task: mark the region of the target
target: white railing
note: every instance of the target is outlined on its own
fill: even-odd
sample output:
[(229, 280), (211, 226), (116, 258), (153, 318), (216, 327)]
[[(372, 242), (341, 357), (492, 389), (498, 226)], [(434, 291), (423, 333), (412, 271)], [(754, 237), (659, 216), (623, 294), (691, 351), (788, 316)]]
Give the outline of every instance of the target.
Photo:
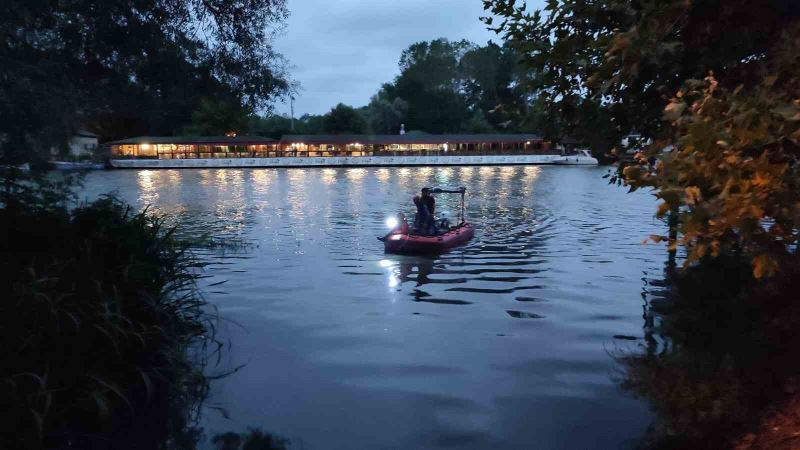
[[(549, 164), (569, 164), (562, 155), (498, 155), (496, 156), (396, 156), (332, 157), (292, 157), (258, 158), (204, 159), (111, 159), (112, 166), (120, 168), (200, 168), (207, 167), (211, 168), (228, 167), (342, 167), (365, 166), (435, 166), (458, 165), (526, 165)], [(591, 164), (591, 161), (581, 161), (580, 165)]]

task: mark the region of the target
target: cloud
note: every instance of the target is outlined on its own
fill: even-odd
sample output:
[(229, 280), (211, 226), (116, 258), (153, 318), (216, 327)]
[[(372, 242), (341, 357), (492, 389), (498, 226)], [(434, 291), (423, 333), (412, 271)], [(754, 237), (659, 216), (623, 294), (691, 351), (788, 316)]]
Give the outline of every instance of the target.
[[(326, 112), (337, 103), (341, 102), (355, 106), (364, 106), (383, 83), (391, 81), (398, 73), (398, 63), (401, 52), (412, 43), (442, 37), (454, 40), (466, 39), (482, 45), (490, 39), (498, 40), (495, 34), (487, 30), (478, 18), (484, 14), (481, 0), (289, 0), (291, 15), (285, 33), (277, 38), (275, 46), (292, 63), (291, 76), (302, 85), (302, 90), (295, 100), (295, 114), (311, 113), (317, 114)], [(282, 113), (288, 112), (289, 106), (278, 104), (275, 111)]]

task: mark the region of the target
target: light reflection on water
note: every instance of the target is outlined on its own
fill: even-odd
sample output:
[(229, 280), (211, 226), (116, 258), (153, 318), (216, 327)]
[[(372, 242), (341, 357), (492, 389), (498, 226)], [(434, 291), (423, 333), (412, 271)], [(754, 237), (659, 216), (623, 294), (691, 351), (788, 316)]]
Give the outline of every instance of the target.
[[(608, 350), (638, 344), (614, 336), (642, 337), (642, 302), (648, 281), (661, 273), (664, 249), (640, 245), (643, 238), (662, 229), (653, 218), (654, 202), (646, 193), (627, 194), (601, 178), (606, 169), (566, 167), (413, 168), (141, 170), (90, 173), (86, 181), (86, 197), (114, 190), (123, 198), (181, 222), (184, 235), (206, 234), (251, 244), (237, 251), (202, 250), (209, 263), (205, 284), (205, 295), (233, 325), (220, 329), (233, 344), (226, 355), (229, 367), (246, 364), (245, 368), (214, 385), (212, 401), (230, 411), (230, 421), (210, 411), (205, 423), (207, 434), (254, 426), (305, 442), (305, 448), (611, 448), (629, 446), (647, 424), (646, 407), (620, 393), (611, 378), (616, 366)], [(385, 218), (402, 210), (412, 215), (411, 197), (424, 185), (468, 186), (467, 218), (476, 224), (476, 238), (465, 246), (436, 258), (385, 255), (376, 237), (385, 234)], [(458, 216), (458, 196), (439, 196), (436, 210)]]

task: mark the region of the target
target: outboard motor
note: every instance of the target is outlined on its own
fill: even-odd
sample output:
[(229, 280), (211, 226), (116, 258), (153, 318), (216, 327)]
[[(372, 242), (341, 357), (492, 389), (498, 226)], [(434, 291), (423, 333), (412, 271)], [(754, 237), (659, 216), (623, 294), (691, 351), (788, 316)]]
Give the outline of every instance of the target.
[(451, 225), (450, 224), (449, 220), (443, 212), (441, 216), (441, 217), (437, 224), (437, 227), (443, 231), (445, 231), (445, 232), (449, 230)]

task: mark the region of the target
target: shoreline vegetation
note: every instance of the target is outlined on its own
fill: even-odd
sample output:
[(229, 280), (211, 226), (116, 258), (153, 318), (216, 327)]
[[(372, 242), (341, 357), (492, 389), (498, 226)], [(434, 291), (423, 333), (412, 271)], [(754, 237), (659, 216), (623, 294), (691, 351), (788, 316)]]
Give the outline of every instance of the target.
[(159, 448), (168, 441), (171, 448), (193, 448), (198, 436), (193, 424), (210, 384), (204, 373), (205, 363), (219, 348), (214, 339), (214, 320), (196, 286), (198, 263), (187, 246), (174, 237), (175, 228), (165, 228), (163, 219), (144, 211), (136, 212), (119, 200), (109, 197), (73, 207), (69, 193), (72, 183), (18, 173), (4, 176), (0, 204), (1, 248), (5, 298), (0, 307), (0, 337), (4, 343), (0, 395), (4, 413), (3, 448)]
[(793, 449), (800, 447), (800, 416), (795, 408), (800, 402), (798, 379), (800, 363), (796, 356), (800, 343), (795, 327), (800, 321), (800, 305), (795, 304), (795, 294), (800, 288), (800, 271), (792, 269), (782, 277), (765, 284), (756, 280), (746, 259), (729, 257), (705, 261), (682, 272), (667, 267), (663, 282), (651, 287), (658, 295), (645, 309), (645, 341), (640, 351), (616, 355), (622, 369), (618, 381), (623, 390), (650, 403), (656, 417), (639, 443), (640, 448), (657, 449), (691, 448), (696, 449)]
[(0, 449), (158, 449), (193, 450), (205, 441), (218, 450), (286, 450), (292, 442), (252, 427), (244, 433), (227, 432), (207, 437), (198, 422), (212, 381), (227, 375), (208, 375), (209, 362), (219, 361), (224, 345), (215, 339), (217, 316), (197, 287), (204, 265), (195, 255), (193, 249), (238, 249), (247, 243), (222, 243), (205, 235), (189, 240), (180, 234), (180, 224), (166, 225), (171, 218), (157, 216), (146, 209), (139, 211), (109, 195), (89, 203), (77, 204), (72, 191), (79, 180), (75, 176), (57, 177), (11, 170), (0, 176), (0, 265), (5, 274), (2, 289), (8, 294), (0, 306), (0, 337), (6, 350), (0, 354), (0, 430)]

